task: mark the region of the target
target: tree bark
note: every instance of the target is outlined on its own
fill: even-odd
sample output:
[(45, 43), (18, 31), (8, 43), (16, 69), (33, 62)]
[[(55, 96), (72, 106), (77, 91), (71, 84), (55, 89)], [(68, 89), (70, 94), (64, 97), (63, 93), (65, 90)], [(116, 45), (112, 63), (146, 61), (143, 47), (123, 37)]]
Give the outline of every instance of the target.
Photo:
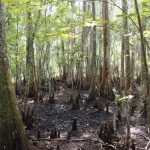
[[(107, 91), (108, 89), (108, 88), (109, 84), (108, 86), (109, 80), (108, 82), (109, 78), (108, 80), (109, 72), (109, 56), (110, 52), (109, 45), (109, 30), (107, 26), (108, 24), (108, 22), (104, 24), (103, 31), (103, 63), (102, 78), (100, 85), (100, 94), (103, 95), (106, 89)], [(102, 12), (103, 10), (102, 14), (103, 19), (109, 21), (108, 8), (108, 0), (105, 0), (102, 5)]]
[[(96, 72), (97, 74), (96, 67), (96, 26), (94, 25), (92, 29), (92, 37), (91, 41), (92, 45), (92, 56), (91, 60), (92, 58), (91, 63), (91, 74), (92, 72), (91, 77), (90, 90), (89, 95), (89, 99), (94, 100), (95, 100), (96, 96)], [(94, 21), (96, 19), (95, 14), (95, 2), (92, 2), (92, 15)]]
[[(85, 39), (86, 31), (86, 27), (82, 27), (81, 42), (81, 52), (80, 59), (81, 59), (79, 63), (79, 68), (78, 75), (79, 73), (78, 78), (78, 88), (81, 89), (83, 88), (83, 83), (84, 85), (83, 80), (84, 80), (83, 77), (84, 61), (84, 55), (86, 40), (85, 42), (86, 37)], [(83, 2), (83, 14), (86, 12), (86, 2)], [(83, 22), (85, 22), (85, 15), (83, 15), (82, 19)]]
[(16, 55), (15, 59), (16, 67), (16, 73), (15, 86), (16, 93), (18, 94), (19, 88), (19, 66), (18, 57), (19, 43), (19, 22), (18, 17), (19, 19), (18, 12), (16, 18), (17, 18), (17, 22), (16, 25), (17, 23), (16, 28), (16, 35), (17, 33), (16, 37), (17, 41), (16, 42)]
[[(27, 57), (26, 64), (27, 68), (26, 66), (27, 70), (27, 81), (28, 85), (26, 86), (28, 86), (27, 95), (29, 97), (33, 97), (37, 98), (37, 91), (36, 87), (35, 74), (35, 66), (34, 51), (34, 45), (33, 47), (34, 41), (34, 34), (35, 34), (33, 30), (32, 17), (32, 15), (30, 11), (28, 11), (27, 14), (27, 37), (26, 41)], [(29, 1), (28, 6), (30, 3)]]
[(137, 13), (137, 17), (140, 31), (141, 45), (141, 57), (143, 58), (141, 58), (143, 66), (144, 67), (142, 71), (143, 71), (142, 76), (143, 74), (143, 80), (144, 80), (143, 82), (146, 86), (146, 94), (145, 92), (147, 99), (147, 106), (148, 122), (148, 129), (149, 127), (148, 131), (150, 128), (150, 95), (149, 88), (149, 84), (148, 80), (149, 82), (148, 73), (148, 69), (146, 57), (146, 53), (145, 44), (144, 46), (145, 41), (144, 39), (142, 26), (141, 21), (139, 10), (137, 2), (137, 0), (134, 0), (136, 12)]
[(5, 17), (6, 19), (4, 7), (2, 4), (1, 0), (0, 1), (0, 48), (0, 88), (0, 115), (0, 149), (3, 150), (5, 149), (10, 150), (29, 150), (29, 144), (28, 144), (25, 132), (21, 118), (20, 113), (18, 108), (16, 99), (12, 82), (10, 70), (8, 57), (7, 54), (7, 46), (5, 30)]
[[(129, 89), (131, 81), (131, 77), (130, 64), (130, 56), (129, 43), (128, 28), (128, 19), (126, 15), (123, 19), (123, 27), (124, 31), (123, 40), (124, 47), (123, 47), (125, 54), (125, 90), (127, 93), (128, 88)], [(123, 7), (122, 9), (126, 12), (128, 13), (128, 5), (127, 0), (123, 0), (123, 4), (122, 8)]]
[(123, 43), (124, 39), (122, 36), (122, 43), (121, 47), (122, 45), (121, 50), (121, 68), (120, 81), (120, 90), (123, 90), (125, 88), (125, 84), (124, 79), (125, 77), (124, 72), (124, 67), (125, 69), (124, 65), (125, 67), (124, 61), (125, 63), (124, 58), (125, 58), (124, 55), (125, 55), (124, 48), (124, 41)]
[(65, 47), (64, 42), (65, 41), (61, 40), (61, 44), (62, 54), (63, 63), (62, 68), (63, 71), (61, 72), (63, 72), (62, 77), (63, 80), (66, 80), (66, 66), (65, 53)]
[[(66, 80), (69, 87), (70, 85), (73, 90), (74, 86), (74, 57), (75, 49), (74, 51), (75, 43), (75, 38), (74, 38), (70, 40), (71, 49), (70, 56), (70, 61), (69, 70), (67, 78), (68, 79)], [(74, 26), (71, 32), (73, 33), (71, 34), (75, 34), (75, 28)], [(71, 2), (71, 8), (74, 8), (74, 2)], [(75, 18), (74, 13), (71, 14), (72, 16), (73, 21)]]

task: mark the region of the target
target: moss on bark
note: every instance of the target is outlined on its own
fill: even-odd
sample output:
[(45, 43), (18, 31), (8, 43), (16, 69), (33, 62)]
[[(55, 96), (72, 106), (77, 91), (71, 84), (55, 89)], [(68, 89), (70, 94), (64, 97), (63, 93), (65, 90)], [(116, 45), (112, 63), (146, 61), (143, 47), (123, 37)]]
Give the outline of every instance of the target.
[(2, 4), (1, 0), (0, 1), (0, 150), (27, 150), (30, 148), (29, 147), (25, 133), (25, 132), (20, 114), (17, 104), (16, 98), (13, 86), (11, 79), (11, 75), (9, 67), (9, 63), (7, 55), (7, 46), (5, 32), (5, 14), (4, 7)]

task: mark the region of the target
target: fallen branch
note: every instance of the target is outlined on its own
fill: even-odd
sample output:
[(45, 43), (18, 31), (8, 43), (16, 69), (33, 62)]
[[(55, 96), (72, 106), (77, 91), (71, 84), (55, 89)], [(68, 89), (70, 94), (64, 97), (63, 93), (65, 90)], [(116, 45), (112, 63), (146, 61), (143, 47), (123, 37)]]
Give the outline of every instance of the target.
[(87, 140), (97, 142), (101, 144), (105, 144), (104, 143), (103, 141), (99, 139), (94, 139), (88, 138), (86, 139), (74, 139), (70, 141), (74, 142), (87, 141)]
[(146, 137), (145, 135), (136, 133), (132, 133), (132, 134), (137, 135), (139, 135), (143, 137), (149, 141), (150, 139), (150, 138)]
[(147, 150), (150, 143), (150, 139), (149, 141), (145, 147), (145, 150)]
[(124, 143), (117, 142), (113, 142), (113, 144), (125, 145), (124, 144)]
[(145, 148), (136, 147), (137, 150), (145, 150)]
[(81, 147), (79, 148), (82, 150), (87, 150), (85, 148)]
[(74, 142), (78, 142), (82, 141), (93, 140), (89, 138), (87, 139), (73, 139), (70, 141)]
[(67, 139), (56, 139), (44, 138), (40, 138), (38, 139), (34, 139), (31, 141), (38, 141), (42, 140), (51, 141), (67, 141)]

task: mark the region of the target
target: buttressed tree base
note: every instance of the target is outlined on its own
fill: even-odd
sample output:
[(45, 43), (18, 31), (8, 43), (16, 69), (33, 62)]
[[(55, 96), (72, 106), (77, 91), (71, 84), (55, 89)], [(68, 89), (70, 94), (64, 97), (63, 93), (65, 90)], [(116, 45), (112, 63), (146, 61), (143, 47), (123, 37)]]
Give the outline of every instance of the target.
[(3, 5), (1, 0), (0, 1), (0, 149), (3, 150), (29, 150), (29, 145), (28, 145), (26, 136), (25, 132), (17, 104), (11, 77), (10, 71), (8, 58), (7, 53), (7, 43), (5, 33), (5, 8)]

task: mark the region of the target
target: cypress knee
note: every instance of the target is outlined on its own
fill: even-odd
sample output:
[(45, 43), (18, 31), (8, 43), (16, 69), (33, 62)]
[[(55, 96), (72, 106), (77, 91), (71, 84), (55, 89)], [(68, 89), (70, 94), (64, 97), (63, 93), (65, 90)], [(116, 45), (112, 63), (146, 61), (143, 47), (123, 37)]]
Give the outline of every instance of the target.
[(77, 129), (77, 117), (75, 117), (73, 121), (72, 127), (72, 131), (76, 131)]

